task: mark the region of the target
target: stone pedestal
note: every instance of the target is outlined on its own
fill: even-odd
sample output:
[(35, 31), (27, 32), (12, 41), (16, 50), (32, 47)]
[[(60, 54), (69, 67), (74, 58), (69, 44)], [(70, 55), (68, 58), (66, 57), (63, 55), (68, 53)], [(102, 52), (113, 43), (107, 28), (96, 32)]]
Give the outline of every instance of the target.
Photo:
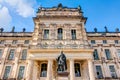
[(58, 79), (56, 80), (70, 80), (68, 78), (69, 72), (58, 72), (57, 76), (58, 74)]

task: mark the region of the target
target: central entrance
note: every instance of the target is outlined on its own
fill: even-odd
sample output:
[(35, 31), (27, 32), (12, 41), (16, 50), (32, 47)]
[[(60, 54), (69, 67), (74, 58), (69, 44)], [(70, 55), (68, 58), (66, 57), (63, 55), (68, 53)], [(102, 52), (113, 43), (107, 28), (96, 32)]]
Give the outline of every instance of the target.
[[(48, 50), (29, 50), (29, 61), (31, 61), (35, 64), (33, 65), (28, 64), (29, 68), (31, 68), (31, 72), (29, 71), (32, 75), (32, 76), (27, 75), (33, 80), (84, 80), (82, 79), (86, 80), (89, 80), (92, 75), (93, 77), (92, 68), (93, 68), (92, 63), (92, 50), (90, 49), (85, 50), (69, 49), (70, 50), (66, 49), (62, 51), (64, 52), (61, 52), (61, 50), (57, 49), (52, 50), (53, 49)], [(95, 80), (93, 79), (92, 79), (90, 80)]]

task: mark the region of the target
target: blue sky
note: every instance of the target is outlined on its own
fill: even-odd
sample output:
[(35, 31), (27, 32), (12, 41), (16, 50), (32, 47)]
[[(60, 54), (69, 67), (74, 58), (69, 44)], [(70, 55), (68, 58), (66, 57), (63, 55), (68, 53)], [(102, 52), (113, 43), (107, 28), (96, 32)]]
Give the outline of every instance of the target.
[(63, 5), (63, 6), (72, 7), (78, 7), (79, 4), (82, 7), (83, 15), (88, 18), (87, 22), (85, 26), (88, 32), (89, 31), (93, 31), (95, 26), (98, 30), (99, 31), (104, 31), (104, 27), (107, 26), (109, 31), (115, 31), (115, 30), (117, 27), (120, 28), (120, 0), (0, 0), (0, 27), (3, 27), (5, 31), (11, 31), (11, 29), (14, 25), (15, 27), (15, 31), (19, 31), (18, 32), (22, 31), (22, 28), (26, 28), (26, 31), (30, 32), (33, 31), (34, 27), (34, 25), (32, 17), (35, 17), (37, 10), (39, 6), (48, 7), (56, 6), (60, 3), (64, 4)]

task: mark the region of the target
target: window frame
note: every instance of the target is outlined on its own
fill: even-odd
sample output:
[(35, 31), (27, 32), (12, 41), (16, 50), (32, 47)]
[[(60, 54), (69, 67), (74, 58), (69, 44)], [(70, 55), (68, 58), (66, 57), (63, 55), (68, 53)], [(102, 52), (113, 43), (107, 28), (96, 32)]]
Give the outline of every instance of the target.
[[(42, 63), (40, 65), (40, 77), (47, 77), (47, 71), (48, 63), (46, 62)], [(43, 71), (42, 68), (43, 68), (42, 65), (45, 64), (46, 66), (46, 72), (45, 76), (42, 72)]]
[(91, 40), (91, 44), (96, 44), (96, 41), (95, 40)]
[(25, 65), (21, 65), (20, 65), (18, 69), (17, 78), (18, 80), (19, 78), (20, 67), (22, 67), (20, 66), (24, 67), (24, 71), (22, 76), (23, 77), (19, 79), (23, 79), (24, 79), (26, 70), (26, 66)]
[[(94, 49), (93, 56), (94, 60), (99, 60), (100, 60), (99, 56), (98, 51), (97, 49)], [(94, 54), (97, 54), (97, 59), (95, 58)]]
[[(5, 65), (3, 74), (2, 79), (4, 79), (6, 67), (9, 66), (10, 66), (10, 69), (9, 74), (7, 78), (8, 80), (10, 76), (12, 71), (12, 65)], [(7, 71), (7, 73), (8, 73), (8, 72)]]
[(107, 40), (103, 40), (103, 44), (107, 44)]
[[(21, 60), (25, 60), (27, 59), (27, 49), (22, 49), (20, 58)], [(26, 58), (24, 59), (23, 56), (23, 51), (26, 50)]]
[(1, 54), (0, 55), (0, 61), (2, 59), (3, 53), (4, 52), (3, 49), (0, 49)]
[[(117, 79), (117, 75), (115, 65), (109, 65), (109, 68), (110, 74), (112, 78)], [(114, 72), (113, 72), (113, 68), (111, 72), (110, 66), (112, 66), (114, 68)], [(113, 73), (114, 73), (116, 77), (113, 77), (112, 74)]]
[(26, 40), (25, 39), (24, 44), (29, 44), (30, 42), (30, 40)]
[(57, 31), (57, 39), (59, 40), (63, 40), (63, 29), (62, 28), (58, 28)]
[[(72, 40), (76, 40), (77, 39), (76, 36), (76, 29), (71, 29), (71, 38)], [(74, 37), (73, 38), (73, 36), (74, 36)]]
[[(43, 39), (49, 39), (50, 34), (49, 36), (50, 33), (50, 30), (48, 29), (44, 29), (43, 34), (44, 32), (43, 37)], [(47, 31), (49, 32), (46, 34), (47, 36), (46, 38), (45, 33)]]
[[(103, 70), (101, 65), (95, 65), (95, 69), (96, 73), (95, 71), (97, 79), (103, 79), (104, 77)], [(98, 72), (100, 71), (102, 72), (100, 72), (101, 74), (102, 75), (98, 75)], [(101, 70), (97, 70), (97, 67), (100, 67), (100, 69)]]
[[(75, 72), (75, 77), (81, 77), (82, 75), (81, 69), (81, 65), (80, 62), (74, 62), (74, 72), (75, 70), (74, 74)], [(79, 75), (76, 76), (76, 69), (75, 64), (78, 64), (79, 66)]]
[[(9, 53), (7, 59), (7, 60), (14, 60), (16, 51), (16, 49), (11, 49), (10, 48)], [(13, 50), (14, 50), (14, 54), (12, 59), (10, 58), (11, 52)]]
[[(106, 57), (107, 60), (112, 60), (112, 55), (111, 55), (111, 52), (110, 49), (104, 49), (104, 53), (105, 53)], [(108, 50), (109, 51), (109, 56), (108, 56), (108, 52), (106, 53), (106, 50)], [(110, 58), (109, 58), (110, 57)]]

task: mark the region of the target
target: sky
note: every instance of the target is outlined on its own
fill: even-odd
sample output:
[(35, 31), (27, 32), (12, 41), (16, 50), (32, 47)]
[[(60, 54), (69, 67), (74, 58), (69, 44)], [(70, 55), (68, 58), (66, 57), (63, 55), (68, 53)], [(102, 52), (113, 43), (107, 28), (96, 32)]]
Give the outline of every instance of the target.
[(26, 28), (27, 33), (28, 32), (32, 32), (34, 29), (34, 23), (32, 18), (36, 16), (36, 13), (38, 9), (40, 6), (45, 7), (51, 7), (56, 6), (60, 3), (64, 4), (62, 5), (64, 6), (76, 8), (77, 7), (80, 5), (82, 9), (83, 13), (84, 11), (83, 15), (88, 18), (86, 24), (85, 23), (85, 28), (86, 28), (88, 32), (94, 31), (95, 26), (98, 30), (99, 31), (105, 31), (104, 27), (107, 26), (109, 32), (110, 31), (115, 31), (116, 28), (119, 28), (120, 30), (120, 0), (0, 0), (0, 27), (4, 28), (4, 31), (11, 31), (13, 26), (15, 26), (15, 31), (17, 32), (21, 32), (23, 28)]

